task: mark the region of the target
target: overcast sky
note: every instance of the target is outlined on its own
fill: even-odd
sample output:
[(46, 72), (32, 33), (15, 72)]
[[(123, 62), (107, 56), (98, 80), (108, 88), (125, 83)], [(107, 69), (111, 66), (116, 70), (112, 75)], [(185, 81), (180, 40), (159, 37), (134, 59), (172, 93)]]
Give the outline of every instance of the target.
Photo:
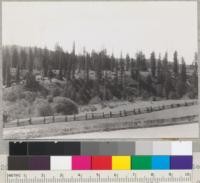
[(149, 57), (150, 52), (154, 51), (163, 55), (165, 51), (169, 52), (169, 58), (176, 49), (181, 57), (183, 55), (187, 63), (191, 63), (194, 57), (194, 53), (197, 49), (197, 9), (196, 2), (166, 2), (168, 1), (160, 2), (91, 2), (86, 2), (3, 2), (3, 44), (15, 44), (23, 46), (30, 46), (47, 47), (53, 50), (57, 42), (67, 51), (71, 51), (73, 42), (75, 40), (77, 52), (82, 52), (84, 45), (87, 51), (94, 49), (98, 51), (104, 48), (108, 49), (108, 53), (112, 52), (119, 57), (121, 50), (124, 56), (127, 53), (134, 57), (137, 51), (142, 50)]

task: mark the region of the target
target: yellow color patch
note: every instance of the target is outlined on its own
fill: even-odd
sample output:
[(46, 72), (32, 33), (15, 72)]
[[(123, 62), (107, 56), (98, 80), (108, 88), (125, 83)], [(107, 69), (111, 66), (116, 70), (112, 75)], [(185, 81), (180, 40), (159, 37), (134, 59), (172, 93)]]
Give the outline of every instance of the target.
[(131, 168), (131, 157), (129, 156), (112, 156), (112, 170), (130, 170)]

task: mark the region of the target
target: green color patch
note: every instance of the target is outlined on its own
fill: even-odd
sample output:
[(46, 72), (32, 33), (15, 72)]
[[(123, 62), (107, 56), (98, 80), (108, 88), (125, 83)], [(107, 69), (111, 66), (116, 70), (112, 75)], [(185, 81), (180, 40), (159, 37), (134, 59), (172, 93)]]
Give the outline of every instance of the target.
[(152, 168), (152, 156), (132, 156), (131, 159), (131, 169), (134, 170), (151, 170)]

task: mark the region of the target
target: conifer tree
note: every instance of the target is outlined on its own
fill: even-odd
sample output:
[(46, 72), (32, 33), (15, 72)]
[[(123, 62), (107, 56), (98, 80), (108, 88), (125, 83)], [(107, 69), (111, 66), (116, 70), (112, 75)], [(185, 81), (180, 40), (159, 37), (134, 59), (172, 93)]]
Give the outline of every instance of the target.
[(151, 69), (151, 73), (154, 78), (156, 74), (156, 62), (155, 53), (153, 52), (152, 51), (150, 59)]
[(179, 67), (178, 58), (178, 54), (176, 50), (174, 53), (173, 62), (174, 60), (173, 65), (173, 70), (175, 77), (177, 77), (179, 73)]

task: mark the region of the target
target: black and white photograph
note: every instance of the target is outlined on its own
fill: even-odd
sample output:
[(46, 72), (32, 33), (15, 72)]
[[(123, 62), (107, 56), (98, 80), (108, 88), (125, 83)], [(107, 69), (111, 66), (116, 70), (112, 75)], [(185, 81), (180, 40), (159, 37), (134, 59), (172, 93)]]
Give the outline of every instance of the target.
[(197, 1), (191, 1), (70, 1), (4, 2), (2, 4), (2, 56), (3, 138), (8, 139), (120, 139), (143, 138), (199, 138), (198, 79), (198, 56)]

